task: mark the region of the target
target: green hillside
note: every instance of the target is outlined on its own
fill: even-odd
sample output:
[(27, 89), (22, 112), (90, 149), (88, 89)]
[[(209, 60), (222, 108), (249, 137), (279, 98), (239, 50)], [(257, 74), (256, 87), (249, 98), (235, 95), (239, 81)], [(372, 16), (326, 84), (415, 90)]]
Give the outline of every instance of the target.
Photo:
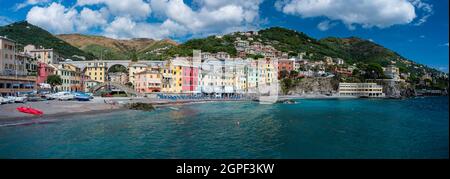
[(430, 68), (425, 65), (418, 64), (401, 56), (397, 53), (380, 45), (367, 40), (355, 37), (343, 38), (330, 37), (319, 40), (313, 38), (303, 33), (279, 27), (271, 27), (271, 28), (260, 30), (258, 34), (249, 37), (234, 33), (225, 35), (221, 38), (217, 38), (212, 36), (200, 39), (192, 39), (169, 50), (166, 56), (173, 56), (178, 54), (179, 56), (192, 55), (192, 50), (197, 49), (207, 52), (215, 53), (221, 51), (227, 52), (233, 56), (237, 55), (234, 46), (234, 40), (238, 37), (244, 40), (248, 40), (248, 38), (252, 38), (251, 42), (260, 42), (266, 45), (270, 45), (282, 52), (286, 52), (291, 56), (297, 56), (298, 53), (306, 53), (306, 58), (313, 61), (322, 60), (326, 56), (344, 59), (347, 64), (362, 64), (360, 65), (376, 64), (384, 67), (393, 62), (405, 72), (409, 72), (413, 75), (418, 76), (422, 75), (424, 71), (436, 74), (440, 73), (438, 70)]
[(80, 34), (60, 34), (62, 35), (57, 35), (57, 37), (78, 48), (86, 52), (94, 54), (97, 58), (101, 58), (111, 60), (120, 60), (131, 59), (131, 56), (136, 56), (140, 60), (157, 60), (166, 59), (166, 51), (170, 48), (177, 45), (176, 42), (169, 40), (163, 40), (159, 41), (151, 39), (142, 38), (134, 39), (128, 39), (124, 40), (120, 39), (114, 39), (106, 37)]
[(37, 47), (41, 46), (45, 48), (52, 48), (62, 56), (68, 58), (75, 60), (81, 60), (73, 56), (80, 56), (84, 57), (88, 60), (96, 58), (90, 53), (85, 52), (56, 37), (44, 30), (25, 21), (15, 23), (0, 27), (0, 36), (5, 36), (19, 43), (20, 46), (24, 46), (29, 44), (33, 44)]
[(213, 53), (222, 52), (226, 52), (233, 56), (235, 56), (237, 52), (234, 46), (234, 41), (236, 36), (229, 34), (231, 35), (226, 35), (221, 38), (217, 38), (214, 36), (210, 36), (205, 38), (199, 39), (192, 39), (178, 46), (173, 48), (168, 51), (168, 55), (171, 56), (177, 55), (184, 56), (191, 56), (193, 52), (194, 49), (203, 51), (204, 52), (209, 52)]

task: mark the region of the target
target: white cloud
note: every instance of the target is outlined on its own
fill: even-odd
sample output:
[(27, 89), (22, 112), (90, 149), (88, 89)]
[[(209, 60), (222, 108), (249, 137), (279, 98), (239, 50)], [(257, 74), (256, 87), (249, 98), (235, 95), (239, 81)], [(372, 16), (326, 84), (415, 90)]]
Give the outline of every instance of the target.
[(149, 3), (145, 1), (141, 0), (77, 0), (77, 5), (79, 6), (94, 5), (104, 4), (110, 11), (112, 15), (121, 16), (127, 16), (131, 18), (141, 19), (149, 17), (151, 12), (151, 8)]
[[(421, 11), (432, 12), (431, 6), (418, 0), (277, 0), (274, 7), (286, 14), (295, 15), (305, 18), (320, 17), (325, 17), (330, 20), (336, 21), (340, 21), (350, 29), (354, 29), (356, 25), (360, 25), (364, 28), (368, 28), (375, 27), (384, 28), (399, 24), (407, 24), (412, 23), (417, 16), (416, 9)], [(428, 17), (425, 15), (418, 20), (418, 23), (423, 23)]]
[(85, 7), (80, 12), (78, 21), (76, 21), (76, 26), (77, 24), (78, 31), (86, 31), (93, 27), (102, 26), (106, 25), (107, 23), (107, 13), (103, 12), (103, 10), (97, 11), (95, 11)]
[(15, 6), (15, 10), (19, 10), (28, 6), (37, 5), (49, 3), (52, 0), (27, 0), (21, 3), (16, 4)]
[(194, 0), (194, 2), (199, 8), (195, 10), (190, 7), (181, 0), (151, 0), (151, 5), (153, 8), (156, 16), (162, 19), (169, 19), (178, 24), (187, 28), (195, 34), (208, 34), (212, 32), (217, 32), (219, 33), (227, 31), (231, 29), (248, 29), (257, 26), (257, 22), (259, 21), (259, 7), (263, 0), (248, 1), (236, 0)]
[(194, 0), (190, 5), (181, 0), (77, 0), (76, 4), (72, 7), (66, 7), (60, 3), (54, 3), (44, 6), (35, 6), (27, 13), (27, 19), (29, 22), (44, 28), (54, 33), (88, 32), (95, 27), (98, 34), (116, 38), (125, 38), (144, 37), (160, 39), (162, 38), (190, 36), (196, 37), (214, 34), (218, 34), (246, 30), (253, 30), (257, 28), (260, 22), (259, 7), (263, 0), (255, 0), (251, 1), (243, 0)]
[(420, 11), (422, 15), (414, 24), (414, 25), (419, 26), (426, 22), (429, 17), (434, 13), (433, 8), (433, 6), (431, 4), (425, 3), (420, 0), (409, 0), (418, 10), (422, 10)]
[(121, 39), (127, 39), (136, 37), (143, 38), (161, 39), (165, 38), (174, 34), (178, 34), (182, 35), (188, 32), (185, 28), (170, 20), (166, 20), (165, 22), (161, 23), (157, 23), (135, 22), (127, 17), (117, 17), (112, 21), (111, 25), (106, 28), (104, 35), (112, 38)]
[(74, 23), (72, 23), (76, 20), (78, 13), (76, 10), (71, 9), (67, 9), (62, 5), (58, 3), (53, 3), (47, 7), (40, 7), (36, 6), (31, 9), (28, 13), (26, 18), (28, 22), (39, 26), (57, 33), (61, 33), (72, 32), (75, 30)]
[(318, 29), (322, 31), (326, 31), (336, 25), (338, 24), (331, 22), (327, 20), (325, 21), (320, 22), (320, 23), (317, 25)]
[(36, 6), (31, 9), (28, 13), (26, 18), (28, 22), (41, 27), (55, 33), (61, 33), (84, 32), (91, 28), (104, 25), (107, 23), (105, 15), (97, 11), (94, 11), (88, 8), (83, 8), (81, 12), (79, 12), (75, 9), (71, 9), (67, 8), (61, 4), (57, 3), (53, 3), (46, 7), (40, 7)]

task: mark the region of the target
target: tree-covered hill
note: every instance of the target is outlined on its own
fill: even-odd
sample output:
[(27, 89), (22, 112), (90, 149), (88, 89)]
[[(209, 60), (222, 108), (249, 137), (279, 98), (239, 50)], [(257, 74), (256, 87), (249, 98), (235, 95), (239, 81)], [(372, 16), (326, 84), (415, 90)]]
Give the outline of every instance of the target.
[(31, 24), (26, 21), (22, 21), (0, 27), (0, 36), (5, 36), (10, 39), (15, 40), (19, 45), (21, 47), (31, 44), (35, 45), (37, 47), (52, 48), (62, 56), (68, 58), (75, 60), (81, 60), (76, 57), (84, 57), (88, 60), (96, 58), (93, 54), (85, 52), (56, 37), (50, 33), (43, 29), (38, 27)]

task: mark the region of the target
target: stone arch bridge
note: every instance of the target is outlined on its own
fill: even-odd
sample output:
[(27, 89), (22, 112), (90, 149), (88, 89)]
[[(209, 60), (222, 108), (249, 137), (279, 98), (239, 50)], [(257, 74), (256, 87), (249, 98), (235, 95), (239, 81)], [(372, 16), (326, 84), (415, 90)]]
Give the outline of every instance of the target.
[(73, 61), (59, 62), (62, 64), (70, 64), (74, 65), (79, 68), (83, 71), (87, 66), (92, 65), (95, 63), (106, 63), (106, 66), (108, 70), (109, 72), (109, 70), (112, 66), (119, 65), (123, 66), (127, 68), (128, 71), (130, 64), (134, 63), (139, 64), (143, 64), (151, 66), (162, 66), (164, 65), (164, 61), (143, 61), (133, 62), (130, 60), (96, 60), (94, 61)]

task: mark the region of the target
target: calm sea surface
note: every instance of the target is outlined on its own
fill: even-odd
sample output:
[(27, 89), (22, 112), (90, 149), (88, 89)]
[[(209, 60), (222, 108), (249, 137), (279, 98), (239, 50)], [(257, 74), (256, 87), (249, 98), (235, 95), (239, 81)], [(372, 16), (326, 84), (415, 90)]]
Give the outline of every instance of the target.
[(377, 100), (363, 99), (331, 100), (299, 100), (298, 104), (284, 104), (266, 105), (250, 102), (234, 102), (201, 104), (178, 106), (178, 109), (162, 108), (152, 112), (128, 111), (97, 115), (75, 116), (58, 119), (53, 123), (0, 127), (0, 158), (301, 158), (449, 158), (449, 106), (447, 97), (428, 97), (402, 100)]

